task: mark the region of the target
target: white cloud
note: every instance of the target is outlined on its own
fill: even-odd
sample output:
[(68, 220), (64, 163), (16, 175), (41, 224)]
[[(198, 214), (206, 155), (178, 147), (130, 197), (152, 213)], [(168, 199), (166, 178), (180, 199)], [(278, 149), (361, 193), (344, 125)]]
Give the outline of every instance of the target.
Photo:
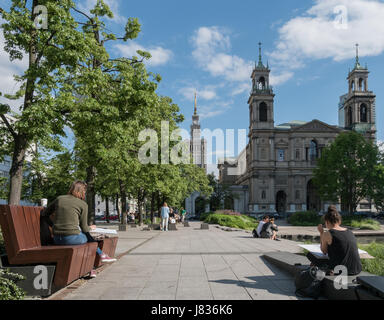
[(223, 76), (228, 81), (243, 81), (248, 80), (252, 71), (252, 62), (243, 59), (235, 55), (227, 54), (231, 46), (230, 40), (227, 30), (214, 26), (212, 27), (201, 27), (197, 30), (195, 32), (191, 39), (194, 48), (192, 55), (202, 69), (209, 72), (212, 76)]
[(221, 101), (216, 101), (213, 103), (209, 105), (198, 105), (198, 114), (200, 115), (200, 119), (205, 119), (215, 117), (228, 111), (231, 107), (234, 101), (230, 100), (225, 102)]
[[(127, 21), (127, 18), (119, 14), (120, 10), (119, 8), (120, 2), (120, 0), (105, 0), (103, 1), (107, 4), (114, 15), (113, 19), (109, 19), (117, 23), (124, 23), (124, 25)], [(93, 9), (97, 1), (98, 0), (82, 0), (80, 4), (79, 2), (78, 7), (80, 10), (88, 12)]]
[[(0, 82), (0, 90), (3, 94), (15, 94), (18, 89), (20, 84), (14, 80), (14, 75), (22, 75), (28, 66), (28, 60), (25, 56), (22, 61), (18, 60), (10, 61), (8, 53), (4, 51), (5, 41), (4, 36), (2, 30), (0, 30), (0, 75), (1, 73)], [(19, 107), (23, 104), (23, 99), (15, 100), (10, 100), (0, 96), (0, 102), (8, 104), (14, 112), (19, 112)], [(0, 25), (2, 22), (0, 20)]]
[(119, 44), (114, 46), (120, 51), (121, 55), (122, 54), (126, 57), (138, 56), (137, 51), (138, 50), (146, 51), (150, 53), (152, 57), (148, 60), (145, 60), (145, 63), (150, 66), (158, 66), (166, 64), (173, 56), (173, 52), (171, 50), (163, 48), (159, 46), (150, 47), (146, 48), (131, 40), (128, 44)]
[(193, 87), (184, 87), (179, 90), (180, 94), (186, 99), (190, 101), (194, 101), (194, 96), (196, 91), (197, 97), (197, 99), (206, 100), (211, 100), (217, 97), (216, 92), (213, 87), (206, 87), (201, 89), (197, 89)]
[(233, 96), (244, 93), (245, 92), (249, 92), (251, 89), (251, 84), (249, 81), (244, 83), (239, 84), (236, 88), (233, 89), (231, 93)]
[(294, 18), (285, 23), (279, 30), (279, 38), (274, 51), (270, 54), (272, 66), (282, 70), (282, 74), (275, 77), (273, 82), (282, 83), (291, 78), (295, 69), (302, 68), (307, 60), (330, 59), (341, 61), (355, 57), (354, 44), (360, 43), (360, 56), (374, 56), (383, 53), (384, 47), (384, 3), (376, 0), (316, 0), (313, 6), (302, 15)]

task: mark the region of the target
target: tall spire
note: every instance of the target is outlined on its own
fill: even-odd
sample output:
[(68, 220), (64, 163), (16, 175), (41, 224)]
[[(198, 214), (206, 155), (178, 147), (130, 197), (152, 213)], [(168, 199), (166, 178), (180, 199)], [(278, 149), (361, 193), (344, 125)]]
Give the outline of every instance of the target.
[(362, 69), (364, 68), (360, 65), (359, 58), (359, 44), (354, 45), (356, 46), (356, 60), (355, 64), (354, 69)]
[(194, 115), (197, 115), (197, 95), (195, 90), (194, 106)]
[(259, 68), (265, 68), (264, 64), (263, 66), (262, 57), (262, 47), (261, 49), (262, 43), (260, 42), (258, 43), (259, 47), (259, 60), (257, 66), (254, 67)]

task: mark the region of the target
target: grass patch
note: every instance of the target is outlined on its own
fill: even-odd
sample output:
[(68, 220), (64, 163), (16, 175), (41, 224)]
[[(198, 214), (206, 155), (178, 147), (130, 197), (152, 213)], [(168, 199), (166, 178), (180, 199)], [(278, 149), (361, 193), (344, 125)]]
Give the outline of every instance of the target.
[(321, 219), (316, 212), (310, 211), (307, 211), (303, 212), (296, 212), (291, 215), (288, 219), (288, 223), (289, 223), (293, 226), (316, 226), (322, 223)]
[(347, 226), (353, 227), (354, 228), (358, 228), (364, 230), (378, 230), (382, 229), (380, 223), (376, 220), (367, 218), (350, 216), (344, 216), (342, 219), (342, 225)]
[(362, 260), (363, 271), (364, 271), (381, 276), (384, 276), (384, 244), (373, 242), (367, 245), (359, 244), (359, 248), (366, 251), (372, 256), (375, 258), (373, 259), (362, 259), (361, 262)]
[(223, 226), (247, 230), (252, 230), (257, 227), (258, 223), (258, 222), (255, 218), (244, 215), (232, 215), (220, 214), (210, 213), (212, 214), (207, 214), (205, 217), (204, 222), (212, 224), (217, 224)]

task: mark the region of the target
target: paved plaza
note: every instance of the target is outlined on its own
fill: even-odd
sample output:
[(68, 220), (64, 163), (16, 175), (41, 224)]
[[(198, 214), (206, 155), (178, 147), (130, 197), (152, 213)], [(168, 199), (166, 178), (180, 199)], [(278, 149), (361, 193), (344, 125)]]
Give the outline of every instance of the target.
[(291, 276), (268, 263), (261, 257), (264, 253), (280, 251), (291, 252), (301, 252), (297, 243), (289, 240), (275, 241), (260, 239), (254, 239), (251, 234), (244, 231), (234, 231), (230, 232), (211, 226), (209, 230), (200, 230), (200, 223), (192, 222), (190, 227), (178, 226), (178, 230), (165, 232), (157, 231), (144, 231), (139, 228), (133, 228), (119, 234), (119, 241), (117, 251), (118, 261), (104, 268), (95, 279), (85, 281), (79, 288), (52, 296), (52, 299), (99, 300), (158, 300), (225, 300), (229, 299), (234, 300), (286, 300), (297, 299), (294, 293), (294, 284)]

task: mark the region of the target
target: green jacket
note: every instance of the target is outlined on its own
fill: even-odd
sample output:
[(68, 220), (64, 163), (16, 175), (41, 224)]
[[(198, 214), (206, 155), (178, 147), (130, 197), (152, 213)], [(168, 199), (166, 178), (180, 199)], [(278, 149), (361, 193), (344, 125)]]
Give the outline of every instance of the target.
[(85, 233), (90, 231), (88, 224), (88, 206), (86, 202), (71, 195), (64, 195), (58, 197), (55, 201), (48, 205), (46, 209), (42, 213), (42, 217), (47, 217), (54, 213), (55, 213), (53, 223), (53, 235), (75, 235), (81, 232)]

